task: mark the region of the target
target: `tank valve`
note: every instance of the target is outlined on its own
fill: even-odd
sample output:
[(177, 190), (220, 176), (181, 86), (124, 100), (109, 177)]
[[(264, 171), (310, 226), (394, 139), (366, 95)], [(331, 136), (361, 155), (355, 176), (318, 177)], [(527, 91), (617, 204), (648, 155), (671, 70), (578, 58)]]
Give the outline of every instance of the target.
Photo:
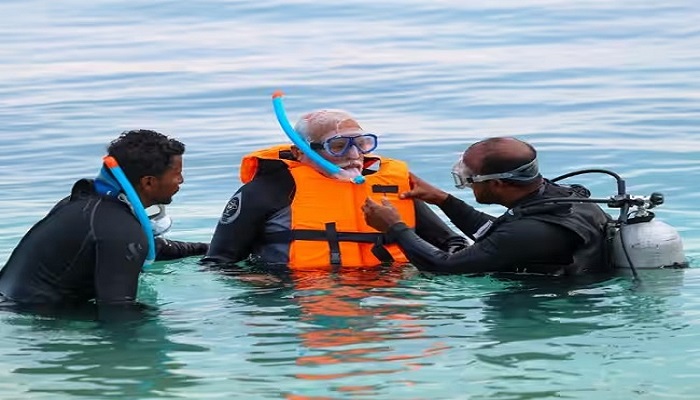
[(650, 209), (651, 208), (658, 206), (664, 203), (664, 195), (658, 192), (654, 192), (650, 195), (649, 200), (649, 201), (651, 205)]

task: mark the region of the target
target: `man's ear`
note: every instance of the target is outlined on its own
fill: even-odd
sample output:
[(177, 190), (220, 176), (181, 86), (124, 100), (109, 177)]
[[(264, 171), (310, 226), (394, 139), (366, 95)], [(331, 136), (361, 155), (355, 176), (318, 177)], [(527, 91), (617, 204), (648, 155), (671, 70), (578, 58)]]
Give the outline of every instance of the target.
[(139, 181), (139, 185), (141, 190), (148, 190), (153, 188), (156, 183), (156, 178), (153, 176), (142, 176)]

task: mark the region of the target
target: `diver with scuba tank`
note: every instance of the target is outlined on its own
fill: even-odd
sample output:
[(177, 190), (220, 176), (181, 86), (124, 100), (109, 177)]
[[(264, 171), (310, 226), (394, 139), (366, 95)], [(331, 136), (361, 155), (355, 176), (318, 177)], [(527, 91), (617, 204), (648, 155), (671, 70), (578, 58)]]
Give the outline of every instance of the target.
[[(616, 267), (630, 268), (635, 277), (637, 268), (680, 267), (687, 266), (680, 237), (672, 227), (654, 219), (649, 209), (663, 203), (663, 195), (655, 194), (648, 199), (629, 196), (625, 191), (624, 181), (617, 175), (605, 170), (581, 171), (548, 180), (539, 173), (536, 150), (530, 144), (511, 137), (494, 137), (474, 143), (461, 156), (451, 171), (457, 188), (471, 188), (477, 202), (483, 204), (500, 204), (508, 210), (498, 218), (479, 211), (453, 196), (412, 175), (412, 189), (400, 195), (404, 198), (415, 198), (438, 206), (459, 229), (475, 242), (471, 246), (451, 254), (437, 249), (419, 238), (406, 226), (390, 204), (367, 200), (363, 206), (366, 222), (395, 241), (417, 268), (434, 272), (459, 273), (513, 272), (558, 275), (577, 275), (613, 271)], [(586, 172), (604, 172), (617, 178), (618, 194), (608, 199), (591, 199), (589, 190), (579, 185), (563, 186), (556, 181)], [(597, 204), (605, 204), (612, 208), (620, 208), (620, 217), (614, 219)]]

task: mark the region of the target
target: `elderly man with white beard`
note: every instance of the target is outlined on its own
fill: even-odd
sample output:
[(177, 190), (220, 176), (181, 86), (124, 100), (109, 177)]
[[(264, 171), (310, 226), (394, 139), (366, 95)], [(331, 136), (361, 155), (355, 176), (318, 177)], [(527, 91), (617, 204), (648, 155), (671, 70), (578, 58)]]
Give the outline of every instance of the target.
[(353, 116), (342, 110), (318, 110), (303, 114), (294, 128), (308, 143), (310, 149), (344, 170), (346, 176), (364, 175), (365, 183), (358, 184), (329, 175), (298, 147), (290, 144), (276, 146), (256, 151), (243, 157), (239, 176), (243, 184), (225, 206), (203, 262), (230, 265), (246, 260), (256, 265), (294, 270), (335, 270), (341, 268), (369, 268), (383, 265), (407, 263), (407, 259), (399, 247), (383, 234), (365, 223), (361, 207), (367, 198), (386, 199), (393, 204), (411, 229), (423, 239), (444, 251), (453, 252), (465, 247), (468, 240), (453, 231), (421, 200), (399, 198), (399, 194), (410, 190), (409, 170), (405, 162), (372, 154), (378, 144), (378, 135), (364, 131)]

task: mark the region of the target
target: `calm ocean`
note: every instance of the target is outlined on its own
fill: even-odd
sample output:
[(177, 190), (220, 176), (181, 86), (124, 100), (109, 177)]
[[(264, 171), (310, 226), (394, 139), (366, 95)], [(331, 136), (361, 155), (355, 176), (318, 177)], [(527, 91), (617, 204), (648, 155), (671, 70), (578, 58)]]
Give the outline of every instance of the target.
[[(680, 231), (692, 269), (646, 271), (640, 286), (623, 277), (595, 283), (419, 275), (410, 269), (382, 275), (306, 276), (287, 283), (248, 273), (228, 275), (202, 269), (193, 258), (159, 265), (141, 278), (139, 298), (161, 310), (159, 315), (134, 326), (107, 328), (91, 322), (0, 312), (0, 398), (5, 399), (233, 399), (698, 399), (700, 388), (700, 210), (700, 1), (670, 0), (662, 2), (533, 0), (488, 2), (465, 0), (234, 1), (2, 0), (0, 8), (0, 198), (0, 266), (29, 227), (67, 193), (75, 179), (96, 175), (107, 143), (125, 129), (149, 128), (173, 135), (186, 143), (184, 184), (168, 211), (175, 221), (171, 239), (208, 241), (225, 203), (238, 186), (238, 165), (244, 153), (286, 140), (271, 111), (271, 92), (282, 88), (290, 119), (317, 108), (344, 108), (356, 115), (365, 129), (380, 134), (379, 154), (405, 159), (416, 174), (471, 202), (472, 194), (451, 187), (450, 166), (469, 143), (489, 136), (514, 135), (538, 147), (542, 172), (551, 177), (582, 168), (610, 168), (624, 177), (632, 194), (665, 193), (666, 201), (656, 215)], [(615, 194), (614, 180), (601, 175), (578, 178), (599, 198)], [(503, 208), (483, 205), (480, 209), (499, 215)]]

